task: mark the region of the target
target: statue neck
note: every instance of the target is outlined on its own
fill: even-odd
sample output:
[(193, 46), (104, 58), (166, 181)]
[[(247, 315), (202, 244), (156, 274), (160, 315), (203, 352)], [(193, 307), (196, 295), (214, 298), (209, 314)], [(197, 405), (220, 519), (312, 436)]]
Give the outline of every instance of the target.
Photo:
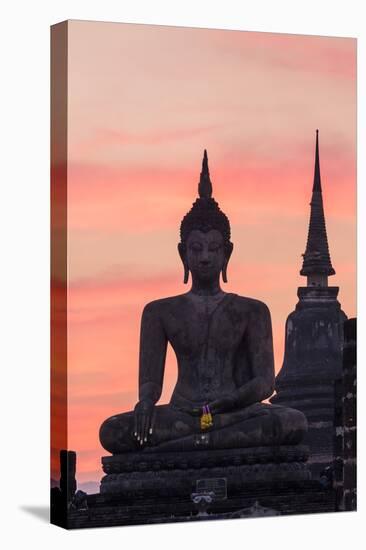
[(204, 283), (193, 280), (192, 282), (192, 286), (190, 290), (191, 293), (203, 296), (211, 296), (216, 295), (221, 293), (225, 293), (221, 289), (219, 281)]

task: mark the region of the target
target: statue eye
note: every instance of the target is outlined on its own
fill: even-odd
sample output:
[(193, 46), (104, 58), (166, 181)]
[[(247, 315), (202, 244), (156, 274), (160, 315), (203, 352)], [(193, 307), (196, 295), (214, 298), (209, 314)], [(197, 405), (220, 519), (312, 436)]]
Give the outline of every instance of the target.
[(191, 249), (192, 250), (196, 252), (200, 252), (202, 250), (202, 246), (201, 244), (196, 242), (197, 243), (192, 243), (190, 247)]
[(211, 243), (209, 246), (209, 251), (216, 251), (220, 249), (220, 244), (216, 243)]

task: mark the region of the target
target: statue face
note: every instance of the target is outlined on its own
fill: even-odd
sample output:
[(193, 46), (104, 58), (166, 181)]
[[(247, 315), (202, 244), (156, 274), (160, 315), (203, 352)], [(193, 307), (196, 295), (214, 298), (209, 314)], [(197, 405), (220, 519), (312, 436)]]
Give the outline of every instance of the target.
[(222, 234), (217, 229), (207, 232), (203, 232), (199, 230), (192, 230), (187, 240), (186, 247), (186, 260), (190, 271), (194, 279), (204, 282), (213, 281), (218, 279), (225, 262), (224, 241)]

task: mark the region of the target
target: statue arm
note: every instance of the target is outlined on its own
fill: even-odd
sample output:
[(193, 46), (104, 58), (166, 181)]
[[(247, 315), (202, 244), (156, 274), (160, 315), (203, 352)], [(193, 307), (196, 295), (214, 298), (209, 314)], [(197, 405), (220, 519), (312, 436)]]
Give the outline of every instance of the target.
[(139, 401), (150, 401), (154, 404), (159, 400), (162, 392), (167, 346), (167, 338), (155, 302), (151, 302), (145, 306), (142, 316), (141, 324), (140, 337), (139, 374)]
[(244, 336), (244, 345), (248, 358), (248, 367), (251, 371), (251, 379), (238, 388), (235, 392), (229, 395), (225, 396), (210, 404), (210, 408), (213, 413), (221, 412), (225, 412), (250, 405), (261, 401), (271, 396), (274, 390), (275, 381), (273, 347), (271, 316), (268, 308), (263, 302), (256, 302), (251, 313), (247, 329)]
[(272, 328), (270, 312), (267, 306), (263, 302), (258, 302), (252, 312), (246, 333), (244, 337), (247, 349), (252, 378), (249, 382), (239, 387), (237, 391), (238, 406), (244, 406), (261, 401), (270, 397), (274, 391), (275, 379)]
[(156, 302), (151, 302), (145, 306), (142, 316), (140, 336), (139, 375), (139, 400), (134, 409), (134, 426), (133, 431), (138, 443), (142, 446), (146, 444), (150, 435), (153, 433), (153, 413), (154, 407), (161, 395), (162, 391), (167, 345), (167, 340), (157, 306)]

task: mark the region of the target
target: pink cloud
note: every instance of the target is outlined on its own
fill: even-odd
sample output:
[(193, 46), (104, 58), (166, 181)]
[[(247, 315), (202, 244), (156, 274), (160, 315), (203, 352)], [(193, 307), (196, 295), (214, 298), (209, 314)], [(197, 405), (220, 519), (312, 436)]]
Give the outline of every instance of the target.
[(134, 145), (140, 148), (145, 146), (162, 145), (167, 142), (182, 141), (187, 140), (213, 132), (219, 131), (220, 127), (217, 125), (209, 125), (205, 127), (169, 129), (155, 130), (151, 130), (145, 133), (138, 133), (118, 131), (110, 128), (97, 128), (91, 138), (82, 140), (79, 144), (74, 144), (78, 149), (79, 153), (84, 153), (91, 152), (101, 147), (105, 147), (129, 145)]

